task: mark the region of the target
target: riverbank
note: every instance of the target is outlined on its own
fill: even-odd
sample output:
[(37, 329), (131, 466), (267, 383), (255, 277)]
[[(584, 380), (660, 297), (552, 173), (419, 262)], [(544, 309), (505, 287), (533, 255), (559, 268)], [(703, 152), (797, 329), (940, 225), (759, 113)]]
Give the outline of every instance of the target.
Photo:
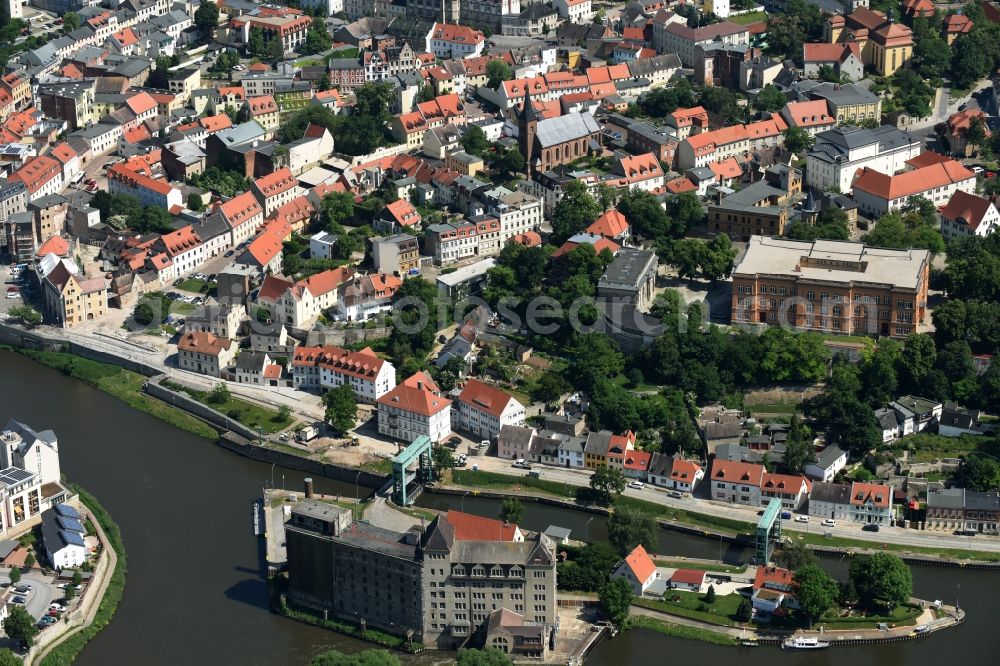
[(96, 604), (92, 602), (79, 626), (60, 635), (50, 643), (41, 645), (37, 652), (32, 652), (25, 660), (25, 666), (36, 664), (43, 666), (67, 666), (73, 662), (88, 642), (96, 636), (113, 618), (123, 595), (127, 573), (127, 556), (118, 526), (96, 498), (81, 487), (73, 485), (73, 490), (77, 493), (82, 504), (89, 510), (99, 537), (104, 544), (107, 556), (105, 569), (96, 573), (89, 593), (99, 595), (100, 601)]
[[(510, 497), (539, 502), (599, 515), (610, 515), (612, 509), (580, 502), (588, 489), (554, 481), (482, 471), (453, 470), (451, 481), (429, 489), (429, 492), (447, 493), (461, 495), (468, 492), (478, 496), (500, 499)], [(874, 542), (842, 537), (828, 537), (822, 534), (796, 533), (788, 532), (788, 536), (801, 541), (814, 550), (849, 556), (863, 553), (887, 551), (897, 554), (906, 561), (961, 567), (972, 566), (1000, 570), (1000, 552), (938, 548)], [(662, 528), (719, 539), (751, 547), (753, 528), (751, 523), (708, 515), (658, 504), (635, 498), (620, 496), (615, 501), (615, 506), (633, 508), (653, 517)]]

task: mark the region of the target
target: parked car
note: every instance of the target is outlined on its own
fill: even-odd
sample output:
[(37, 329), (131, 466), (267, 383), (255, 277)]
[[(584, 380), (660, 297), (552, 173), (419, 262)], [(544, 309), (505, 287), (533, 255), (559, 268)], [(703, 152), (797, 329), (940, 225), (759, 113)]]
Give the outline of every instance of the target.
[(792, 513), (788, 511), (783, 511), (785, 512), (781, 512), (780, 516), (782, 520), (788, 520), (792, 519)]
[(519, 459), (513, 463), (512, 467), (520, 469), (531, 469), (531, 465), (523, 459)]
[(973, 530), (957, 530), (952, 533), (957, 536), (965, 536), (969, 537), (976, 536), (977, 532)]
[(863, 531), (875, 532), (879, 532), (880, 528), (878, 524), (865, 524), (862, 528)]
[(627, 484), (629, 488), (636, 489), (641, 489), (644, 487), (642, 482), (636, 481), (632, 481)]
[(32, 592), (32, 587), (30, 583), (22, 583), (17, 585), (14, 589), (16, 593), (22, 594), (26, 594)]
[(985, 169), (983, 167), (979, 166), (972, 166), (972, 171), (977, 174), (980, 174), (984, 173)]
[(794, 519), (795, 522), (804, 523), (808, 523), (810, 520), (809, 516), (805, 515), (797, 515)]
[(19, 595), (12, 597), (12, 603), (17, 604), (25, 604), (27, 600), (26, 597)]
[(61, 612), (65, 612), (67, 607), (63, 605), (58, 603), (53, 603), (49, 605), (49, 610), (55, 610)]
[(679, 498), (677, 499), (683, 498), (683, 494), (677, 490), (673, 490), (668, 493), (669, 496), (673, 498)]
[(824, 527), (836, 527), (836, 521), (832, 519), (826, 519), (820, 524)]

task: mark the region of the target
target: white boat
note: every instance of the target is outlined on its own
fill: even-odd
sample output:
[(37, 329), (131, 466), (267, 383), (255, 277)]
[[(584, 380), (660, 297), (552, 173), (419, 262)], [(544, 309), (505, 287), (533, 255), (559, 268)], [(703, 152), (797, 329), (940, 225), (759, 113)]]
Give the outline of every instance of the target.
[(829, 647), (830, 643), (821, 641), (817, 638), (801, 637), (794, 638), (787, 638), (782, 644), (782, 649), (821, 649)]

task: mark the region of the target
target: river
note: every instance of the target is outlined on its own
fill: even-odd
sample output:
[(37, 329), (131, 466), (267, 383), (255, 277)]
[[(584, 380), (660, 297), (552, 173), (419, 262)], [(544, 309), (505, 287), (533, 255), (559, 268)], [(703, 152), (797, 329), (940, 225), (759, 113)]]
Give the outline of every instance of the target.
[[(325, 649), (356, 650), (371, 646), (340, 635), (282, 618), (269, 612), (261, 572), (261, 541), (251, 533), (251, 504), (274, 473), (274, 484), (300, 489), (305, 474), (248, 460), (133, 409), (96, 389), (12, 353), (0, 352), (0, 419), (16, 418), (37, 429), (53, 429), (59, 438), (63, 474), (96, 495), (120, 526), (128, 555), (128, 577), (123, 599), (112, 622), (84, 649), (76, 663), (83, 666), (132, 663), (148, 665), (175, 664), (298, 666)], [(915, 593), (924, 598), (954, 601), (957, 585), (961, 583), (961, 604), (970, 614), (964, 627), (915, 642), (875, 648), (839, 649), (812, 654), (788, 654), (763, 647), (738, 653), (744, 666), (772, 666), (776, 662), (814, 666), (851, 659), (854, 665), (905, 666), (942, 663), (949, 657), (962, 656), (963, 666), (995, 663), (992, 617), (999, 578), (995, 574), (943, 568), (914, 567)], [(630, 632), (600, 646), (587, 663), (608, 666), (662, 662), (665, 654), (687, 660), (734, 659), (736, 651), (644, 632)], [(576, 538), (604, 539), (607, 527), (603, 518), (528, 502), (523, 523), (528, 529), (543, 529), (553, 523), (571, 528)], [(658, 548), (661, 554), (719, 558), (720, 546), (716, 542), (664, 531)], [(496, 516), (497, 503), (470, 495), (464, 498), (425, 494), (419, 501), (424, 505)], [(316, 490), (354, 496), (354, 486), (315, 477)], [(737, 562), (743, 553), (722, 545), (723, 557)], [(844, 564), (831, 559), (823, 561), (835, 574), (842, 575)], [(441, 660), (430, 656), (403, 660), (410, 665)]]

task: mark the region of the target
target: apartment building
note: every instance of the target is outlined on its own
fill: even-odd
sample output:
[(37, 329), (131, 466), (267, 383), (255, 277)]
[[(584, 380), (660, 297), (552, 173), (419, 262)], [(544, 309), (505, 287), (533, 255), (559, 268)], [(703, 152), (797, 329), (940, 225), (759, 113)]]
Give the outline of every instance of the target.
[(42, 281), (42, 290), (46, 309), (57, 325), (66, 328), (73, 328), (87, 321), (92, 321), (104, 316), (108, 312), (107, 285), (103, 276), (89, 279), (81, 277), (67, 267), (68, 260), (64, 260), (49, 272)]
[(264, 210), (264, 217), (269, 218), (281, 206), (288, 203), (302, 192), (298, 182), (287, 167), (283, 167), (267, 175), (252, 181), (251, 190)]
[(926, 526), (928, 530), (944, 530), (950, 532), (961, 530), (984, 534), (997, 534), (1000, 523), (1000, 496), (995, 492), (982, 492), (969, 490), (962, 488), (950, 488), (928, 492), (927, 505)]
[(690, 135), (679, 144), (676, 153), (677, 169), (684, 170), (706, 166), (712, 162), (718, 162), (748, 152), (750, 148), (750, 136), (745, 125), (733, 125), (719, 129)]
[(491, 440), (499, 434), (501, 428), (506, 425), (515, 426), (523, 425), (525, 418), (525, 406), (512, 396), (493, 386), (470, 377), (457, 399), (457, 409), (452, 410), (453, 426), (464, 430), (479, 438)]
[(232, 340), (218, 337), (209, 332), (193, 331), (183, 333), (177, 344), (178, 352), (178, 366), (183, 369), (214, 377), (220, 377), (222, 370), (232, 365), (238, 350), (238, 345)]
[(48, 156), (41, 155), (31, 159), (9, 177), (9, 181), (21, 181), (28, 193), (28, 200), (32, 201), (45, 196), (57, 194), (63, 189), (64, 184), (62, 163)]
[(378, 272), (405, 276), (415, 269), (419, 269), (420, 260), (419, 253), (419, 244), (417, 238), (409, 234), (397, 234), (387, 237), (375, 237), (371, 239), (373, 266)]
[(976, 174), (957, 161), (927, 152), (906, 163), (917, 168), (893, 175), (867, 167), (856, 173), (853, 184), (853, 196), (863, 214), (876, 218), (903, 207), (914, 197), (928, 198), (936, 207), (944, 206), (958, 190), (974, 195), (977, 181)]
[(410, 442), (421, 436), (426, 436), (436, 443), (444, 440), (451, 432), (451, 409), (452, 401), (444, 397), (439, 388), (426, 372), (418, 372), (377, 399), (378, 429), (380, 433), (406, 442)]
[(430, 225), (425, 231), (424, 240), (426, 253), (432, 257), (436, 265), (447, 265), (478, 254), (479, 248), (479, 240), (477, 234), (477, 225), (471, 222), (463, 221)]
[(1000, 224), (1000, 212), (997, 208), (995, 201), (966, 192), (958, 189), (952, 196), (946, 205), (940, 209), (941, 225), (941, 233), (946, 241), (973, 235), (984, 237), (995, 231)]
[(36, 524), (41, 521), (43, 512), (58, 505), (66, 499), (68, 493), (62, 484), (57, 436), (50, 430), (36, 431), (25, 424), (11, 419), (0, 433), (0, 535), (4, 535), (13, 528), (23, 531), (27, 525)]
[(232, 234), (232, 246), (241, 245), (254, 237), (264, 221), (264, 209), (250, 190), (242, 193), (223, 203), (216, 205), (216, 212), (223, 217)]
[(754, 235), (764, 235), (779, 236), (783, 233), (793, 205), (801, 198), (802, 186), (802, 173), (798, 170), (780, 164), (768, 168), (764, 179), (751, 184), (708, 205), (707, 210), (708, 229), (716, 233), (724, 233), (737, 240), (745, 240)]
[(744, 323), (791, 324), (801, 329), (863, 335), (874, 334), (903, 338), (910, 334), (926, 316), (929, 269), (929, 251), (916, 249), (902, 250), (868, 247), (861, 243), (842, 241), (797, 241), (759, 236), (751, 236), (744, 256), (733, 272), (732, 321)]
[(168, 210), (185, 205), (181, 191), (172, 185), (165, 179), (152, 177), (129, 168), (123, 164), (115, 164), (107, 169), (108, 191), (113, 194), (129, 194), (137, 197), (144, 206), (162, 208)]
[(297, 347), (291, 362), (291, 370), (295, 388), (316, 390), (333, 388), (350, 384), (358, 401), (371, 405), (396, 386), (395, 367), (389, 362), (376, 356), (369, 348), (356, 352), (329, 345), (318, 347)]
[(483, 33), (467, 26), (447, 23), (435, 23), (425, 37), (425, 51), (431, 53), (438, 58), (445, 59), (459, 59), (480, 56), (485, 44), (485, 37)]
[(761, 505), (761, 482), (765, 473), (765, 469), (762, 465), (733, 461), (724, 460), (716, 458), (713, 463), (710, 475), (710, 496), (712, 500), (755, 506)]
[(905, 168), (906, 162), (920, 155), (923, 140), (891, 126), (884, 125), (875, 129), (839, 126), (816, 135), (814, 147), (806, 155), (806, 185), (813, 189), (825, 191), (851, 192), (856, 173), (867, 167), (885, 174), (893, 174)]
[(749, 31), (747, 27), (724, 21), (711, 25), (695, 28), (689, 28), (684, 20), (677, 22), (672, 22), (664, 26), (661, 30), (659, 44), (654, 38), (654, 44), (660, 53), (670, 53), (677, 54), (685, 67), (693, 67), (697, 59), (697, 49), (713, 42), (720, 42), (726, 45), (749, 45)]

